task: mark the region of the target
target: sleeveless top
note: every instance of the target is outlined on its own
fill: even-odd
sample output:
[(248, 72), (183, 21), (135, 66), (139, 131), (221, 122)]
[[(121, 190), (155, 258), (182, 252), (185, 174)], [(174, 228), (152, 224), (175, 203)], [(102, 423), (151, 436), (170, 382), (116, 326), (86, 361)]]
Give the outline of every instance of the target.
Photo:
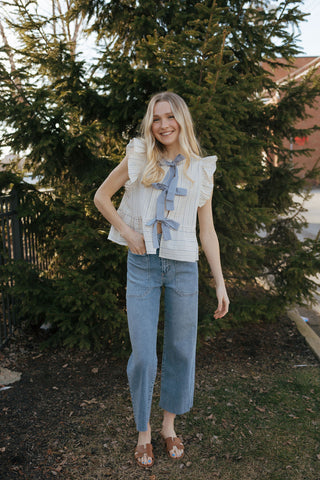
[[(198, 246), (196, 234), (197, 209), (205, 204), (210, 197), (213, 189), (213, 175), (215, 171), (217, 156), (210, 156), (198, 159), (192, 158), (187, 172), (189, 179), (183, 171), (184, 159), (183, 155), (178, 155), (174, 161), (162, 160), (161, 165), (164, 171), (163, 179), (149, 187), (144, 186), (141, 182), (147, 160), (144, 140), (140, 138), (133, 138), (127, 146), (126, 151), (128, 162), (129, 179), (125, 185), (125, 192), (119, 207), (118, 213), (125, 223), (144, 236), (147, 254), (156, 254), (159, 247), (159, 257), (173, 260), (194, 262), (198, 260)], [(126, 241), (112, 225), (108, 239), (121, 245), (127, 245)], [(156, 231), (158, 221), (163, 229), (159, 245)]]

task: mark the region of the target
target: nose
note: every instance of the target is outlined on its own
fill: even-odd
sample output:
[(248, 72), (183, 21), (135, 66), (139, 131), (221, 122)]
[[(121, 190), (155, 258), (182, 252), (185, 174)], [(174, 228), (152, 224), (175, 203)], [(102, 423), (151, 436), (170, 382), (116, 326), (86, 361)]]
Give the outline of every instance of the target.
[(161, 118), (161, 128), (165, 129), (169, 123), (167, 118), (163, 118), (162, 120)]

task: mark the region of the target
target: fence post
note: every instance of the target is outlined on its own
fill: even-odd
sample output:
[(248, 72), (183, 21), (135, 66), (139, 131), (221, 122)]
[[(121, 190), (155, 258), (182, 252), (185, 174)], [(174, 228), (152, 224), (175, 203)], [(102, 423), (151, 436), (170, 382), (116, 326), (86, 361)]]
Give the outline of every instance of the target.
[(22, 243), (21, 224), (18, 214), (18, 192), (14, 187), (11, 192), (12, 198), (12, 226), (13, 254), (14, 260), (21, 260), (23, 257)]

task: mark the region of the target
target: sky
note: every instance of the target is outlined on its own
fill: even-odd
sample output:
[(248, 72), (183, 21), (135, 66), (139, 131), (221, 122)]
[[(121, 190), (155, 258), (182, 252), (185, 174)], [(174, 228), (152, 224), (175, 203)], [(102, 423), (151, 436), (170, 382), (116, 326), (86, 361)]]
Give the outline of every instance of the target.
[(307, 21), (300, 24), (300, 45), (303, 49), (304, 53), (300, 55), (311, 56), (320, 56), (320, 0), (305, 0), (302, 10), (307, 13), (311, 13), (309, 17), (307, 17)]

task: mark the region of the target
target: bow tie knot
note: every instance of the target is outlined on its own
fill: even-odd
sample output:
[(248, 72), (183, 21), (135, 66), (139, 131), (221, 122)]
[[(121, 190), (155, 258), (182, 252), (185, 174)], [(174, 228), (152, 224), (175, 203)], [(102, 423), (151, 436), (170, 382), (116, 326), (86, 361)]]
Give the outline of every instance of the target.
[(167, 160), (163, 160), (162, 162), (170, 167), (175, 167), (184, 160), (185, 157), (181, 154), (178, 154), (175, 158), (175, 159), (171, 161)]
[(156, 216), (155, 218), (147, 222), (145, 225), (152, 226), (152, 230), (153, 244), (154, 248), (159, 248), (159, 244), (157, 232), (157, 224), (160, 223), (162, 227), (162, 231), (164, 240), (170, 240), (171, 238), (170, 230), (178, 230), (179, 226), (179, 223), (171, 219), (165, 218), (165, 204), (168, 211), (174, 210), (174, 199), (175, 195), (183, 196), (187, 195), (187, 189), (177, 187), (178, 179), (178, 171), (177, 167), (184, 159), (184, 155), (178, 154), (173, 161), (163, 160), (159, 163), (170, 167), (162, 183), (158, 182), (152, 184), (153, 187), (161, 191), (157, 201)]

